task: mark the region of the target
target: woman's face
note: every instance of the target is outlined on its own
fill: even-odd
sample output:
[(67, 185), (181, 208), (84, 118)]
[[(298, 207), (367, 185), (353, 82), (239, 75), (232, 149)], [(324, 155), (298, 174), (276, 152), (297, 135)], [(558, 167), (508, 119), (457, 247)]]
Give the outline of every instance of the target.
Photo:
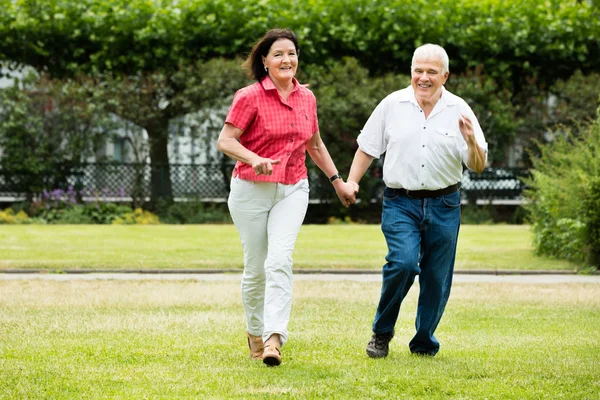
[(293, 42), (288, 39), (279, 39), (273, 43), (266, 57), (262, 58), (264, 66), (268, 69), (268, 73), (271, 79), (284, 82), (292, 79), (295, 75), (298, 63), (298, 56)]

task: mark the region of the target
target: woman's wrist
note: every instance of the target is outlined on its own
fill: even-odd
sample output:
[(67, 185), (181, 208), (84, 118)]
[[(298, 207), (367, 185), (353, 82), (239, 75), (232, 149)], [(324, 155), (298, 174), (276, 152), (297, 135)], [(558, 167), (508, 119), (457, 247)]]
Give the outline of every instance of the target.
[(333, 183), (337, 180), (342, 179), (341, 175), (338, 173), (335, 174), (330, 177), (329, 176), (329, 180), (332, 184)]

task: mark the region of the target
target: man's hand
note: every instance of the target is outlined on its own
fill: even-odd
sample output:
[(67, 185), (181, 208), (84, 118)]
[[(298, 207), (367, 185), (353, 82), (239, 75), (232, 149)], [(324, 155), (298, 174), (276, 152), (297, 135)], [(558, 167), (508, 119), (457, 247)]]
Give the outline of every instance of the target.
[(351, 204), (355, 204), (357, 200), (356, 195), (358, 191), (358, 185), (343, 181), (338, 183), (334, 181), (334, 187), (339, 198), (342, 203), (345, 207), (349, 207)]
[(485, 152), (481, 149), (476, 140), (471, 120), (462, 113), (459, 123), (459, 128), (464, 139), (468, 146), (468, 167), (477, 173), (481, 173), (485, 167), (486, 157)]
[(474, 132), (472, 123), (470, 119), (466, 115), (462, 114), (459, 120), (459, 128), (464, 139), (469, 146), (473, 145), (477, 145)]

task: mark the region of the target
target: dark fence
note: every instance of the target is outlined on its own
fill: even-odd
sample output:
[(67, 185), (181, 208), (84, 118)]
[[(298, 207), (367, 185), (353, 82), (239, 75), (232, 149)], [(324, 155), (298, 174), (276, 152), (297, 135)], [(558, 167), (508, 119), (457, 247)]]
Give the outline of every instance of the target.
[(470, 171), (464, 171), (462, 183), (462, 190), (463, 200), (467, 200), (470, 203), (476, 202), (504, 204), (519, 204), (523, 202), (522, 193), (526, 186), (525, 181), (532, 176), (528, 169), (520, 168), (486, 168), (480, 175)]
[[(137, 199), (143, 201), (148, 199), (150, 194), (150, 186), (151, 166), (147, 164), (103, 164), (98, 163), (84, 165), (74, 171), (67, 184), (82, 192), (84, 197), (126, 200)], [(173, 197), (177, 200), (188, 198), (214, 202), (226, 200), (229, 190), (229, 180), (233, 165), (229, 162), (208, 164), (172, 164), (168, 166), (156, 167), (164, 178), (170, 175)], [(526, 169), (488, 168), (480, 175), (465, 170), (462, 182), (463, 203), (480, 203), (518, 204), (522, 201), (521, 194), (526, 185), (522, 179), (530, 175)], [(313, 177), (311, 185), (311, 201), (332, 200), (331, 186), (322, 184)], [(0, 198), (24, 198), (28, 194), (16, 192), (2, 179), (0, 173)], [(379, 180), (372, 191), (371, 197), (375, 200), (381, 199), (384, 184)], [(377, 170), (371, 169), (370, 173), (376, 174)], [(57, 188), (46, 188), (50, 190)]]

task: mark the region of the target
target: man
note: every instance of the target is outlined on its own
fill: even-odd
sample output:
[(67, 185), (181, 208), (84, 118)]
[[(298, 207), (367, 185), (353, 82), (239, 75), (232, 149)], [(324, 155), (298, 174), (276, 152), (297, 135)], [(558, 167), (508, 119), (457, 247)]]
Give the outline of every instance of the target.
[(348, 179), (358, 192), (358, 183), (374, 159), (386, 153), (383, 166), (383, 178), (385, 185), (382, 216), (382, 228), (388, 248), (383, 274), (382, 291), (372, 328), (373, 334), (366, 350), (371, 358), (386, 357), (402, 302), (418, 274), (420, 289), (416, 321), (416, 333), (409, 345), (411, 353), (434, 356), (440, 347), (434, 333), (442, 315), (450, 293), (460, 221), (460, 198), (459, 187), (464, 165), (478, 173), (484, 169), (487, 159), (487, 144), (476, 117), (465, 101), (449, 92), (443, 86), (449, 75), (449, 61), (445, 50), (437, 45), (427, 44), (415, 49), (411, 69), (411, 86), (390, 94), (376, 107), (357, 139), (359, 147), (354, 158)]

